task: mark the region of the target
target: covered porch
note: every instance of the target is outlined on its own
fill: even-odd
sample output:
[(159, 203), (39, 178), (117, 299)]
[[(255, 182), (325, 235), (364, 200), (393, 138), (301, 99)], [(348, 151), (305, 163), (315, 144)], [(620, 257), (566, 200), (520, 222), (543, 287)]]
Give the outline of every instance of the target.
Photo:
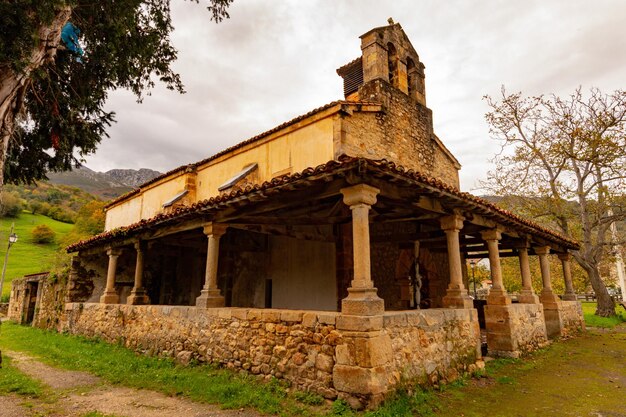
[[(485, 309), (488, 348), (491, 353), (512, 357), (546, 343), (548, 336), (562, 335), (567, 326), (570, 308), (552, 290), (548, 256), (556, 253), (562, 260), (567, 292), (563, 299), (575, 299), (569, 273), (569, 250), (577, 248), (575, 243), (507, 212), (487, 202), (389, 162), (344, 157), (301, 173), (280, 177), (266, 183), (228, 192), (218, 197), (103, 234), (67, 248), (79, 254), (74, 258), (68, 295), (66, 329), (90, 334), (102, 327), (99, 337), (123, 337), (132, 348), (178, 357), (181, 353), (262, 374), (285, 378), (308, 389), (317, 371), (325, 384), (314, 389), (330, 398), (344, 396), (366, 403), (375, 402), (403, 378), (424, 380), (453, 379), (457, 374), (473, 370), (481, 363), (479, 318), (468, 292), (467, 258), (489, 257), (493, 284)], [(165, 316), (195, 322), (191, 327), (209, 338), (202, 343), (188, 338), (168, 347), (157, 340), (168, 340), (157, 331), (151, 344), (135, 327), (141, 321), (156, 324)], [(502, 256), (518, 256), (523, 290), (519, 303), (513, 304), (503, 286), (499, 263)], [(543, 292), (535, 296), (530, 283), (528, 256), (539, 256), (542, 266)], [(238, 354), (220, 355), (224, 333), (235, 335), (242, 331), (247, 335)], [(280, 343), (257, 344), (269, 333), (281, 336)], [(301, 371), (283, 372), (278, 365), (284, 360)], [(256, 365), (251, 359), (257, 352), (265, 357)], [(284, 346), (290, 353), (282, 358), (277, 346)], [(265, 329), (259, 335), (251, 329)]]

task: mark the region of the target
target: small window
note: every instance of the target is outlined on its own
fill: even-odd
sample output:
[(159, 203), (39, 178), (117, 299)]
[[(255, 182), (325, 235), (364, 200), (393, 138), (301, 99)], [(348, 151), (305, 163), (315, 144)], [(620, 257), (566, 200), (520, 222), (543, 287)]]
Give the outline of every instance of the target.
[(238, 173), (224, 183), (218, 187), (218, 191), (223, 191), (233, 186), (238, 182), (247, 176), (256, 169), (257, 169), (258, 165), (257, 163), (253, 163), (243, 168), (243, 170)]
[(181, 199), (186, 195), (188, 194), (188, 190), (183, 190), (177, 194), (169, 200), (164, 203), (163, 203), (162, 207), (165, 208), (172, 206), (175, 203)]
[(388, 61), (388, 73), (389, 83), (394, 86), (398, 87), (398, 61), (397, 52), (395, 46), (391, 43), (387, 43)]

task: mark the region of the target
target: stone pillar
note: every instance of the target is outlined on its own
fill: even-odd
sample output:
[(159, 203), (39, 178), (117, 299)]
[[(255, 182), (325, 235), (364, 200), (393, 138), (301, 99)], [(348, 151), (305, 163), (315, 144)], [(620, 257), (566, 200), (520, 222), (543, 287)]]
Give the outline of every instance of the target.
[(492, 282), (492, 287), (487, 298), (487, 304), (504, 305), (511, 304), (511, 300), (504, 287), (503, 283), (498, 243), (502, 236), (500, 232), (496, 229), (482, 231), (481, 234), (482, 238), (486, 241), (488, 249), (490, 265), (490, 271)]
[(118, 257), (121, 255), (121, 249), (117, 248), (110, 248), (107, 250), (107, 254), (109, 257), (109, 261), (108, 265), (106, 286), (105, 291), (100, 298), (100, 303), (109, 304), (115, 304), (119, 303), (119, 297), (115, 289), (115, 280), (117, 264)]
[(535, 253), (539, 256), (543, 285), (543, 289), (540, 295), (540, 300), (544, 308), (544, 315), (547, 333), (549, 338), (561, 337), (563, 329), (563, 323), (561, 311), (561, 303), (559, 297), (552, 291), (548, 254), (550, 253), (550, 246), (535, 247)]
[(518, 253), (520, 268), (522, 279), (522, 288), (518, 300), (520, 303), (529, 304), (539, 304), (539, 298), (534, 292), (532, 285), (532, 281), (529, 262), (528, 251), (527, 245), (522, 247), (518, 248)]
[(551, 284), (551, 278), (550, 271), (549, 260), (548, 256), (550, 252), (550, 246), (544, 246), (542, 247), (537, 247), (534, 249), (539, 258), (541, 273), (542, 277), (543, 287), (540, 297), (541, 302), (544, 303), (558, 302), (559, 300), (558, 296), (554, 294)]
[(371, 206), (376, 203), (376, 196), (381, 191), (364, 183), (350, 187), (341, 189), (344, 203), (349, 206), (352, 212), (353, 251), (354, 273), (351, 285), (348, 289), (348, 295), (342, 302), (342, 313), (347, 315), (370, 316), (384, 313), (384, 301), (377, 294), (377, 290), (373, 285), (371, 277), (370, 254), (369, 213)]
[(371, 277), (370, 256), (369, 213), (370, 207), (375, 204), (379, 190), (365, 183), (341, 189), (344, 203), (349, 206), (352, 212), (353, 253), (354, 273), (348, 292), (348, 296), (342, 300), (341, 314), (336, 318), (336, 326), (342, 337), (342, 343), (336, 347), (336, 361), (333, 371), (333, 384), (341, 396), (357, 402), (365, 401), (362, 405), (374, 406), (382, 401), (391, 384), (392, 377), (390, 365), (393, 359), (391, 339), (383, 327), (384, 301), (378, 296)]
[(127, 300), (127, 304), (136, 305), (141, 305), (150, 304), (150, 300), (143, 285), (144, 257), (144, 246), (142, 242), (138, 240), (134, 245), (136, 252), (136, 263), (134, 281), (134, 286)]
[(463, 226), (464, 217), (457, 215), (450, 215), (440, 219), (441, 228), (445, 231), (447, 242), (450, 280), (446, 295), (443, 299), (443, 303), (444, 307), (455, 308), (473, 308), (473, 302), (463, 284), (459, 236), (459, 233)]
[(564, 281), (565, 285), (565, 293), (562, 298), (563, 300), (570, 301), (577, 301), (577, 296), (574, 290), (572, 281), (571, 270), (571, 254), (567, 253), (563, 253), (558, 255), (558, 256), (562, 263)]
[(218, 307), (224, 307), (225, 301), (217, 285), (217, 279), (219, 255), (219, 241), (221, 237), (226, 231), (227, 225), (215, 223), (209, 223), (204, 228), (204, 233), (208, 239), (207, 259), (205, 277), (205, 283), (200, 295), (196, 300), (196, 306), (205, 308)]

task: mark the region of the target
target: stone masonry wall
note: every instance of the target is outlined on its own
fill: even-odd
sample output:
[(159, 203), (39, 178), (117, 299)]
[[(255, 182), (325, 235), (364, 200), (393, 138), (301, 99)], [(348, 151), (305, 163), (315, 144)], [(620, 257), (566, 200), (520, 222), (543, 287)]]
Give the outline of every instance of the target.
[(387, 312), (384, 316), (384, 327), (391, 339), (393, 355), (393, 378), (398, 381), (409, 380), (421, 383), (435, 383), (455, 380), (461, 375), (467, 372), (472, 372), (483, 366), (480, 348), (480, 330), (476, 310), (446, 309), (428, 309), (397, 312)]
[(228, 368), (243, 369), (253, 374), (287, 379), (299, 389), (312, 391), (330, 399), (337, 398), (337, 393), (332, 384), (332, 373), (335, 361), (335, 347), (342, 342), (342, 336), (335, 328), (336, 312), (308, 312), (288, 310), (272, 310), (237, 308), (201, 309), (194, 307), (85, 304), (74, 303), (66, 305), (66, 316), (60, 330), (89, 337), (98, 337), (110, 342), (120, 342), (129, 348), (142, 353), (174, 358), (184, 364), (193, 359), (202, 362), (218, 363)]
[(485, 316), (487, 332), (487, 342), (490, 355), (504, 357), (517, 357), (547, 345), (548, 341), (542, 304), (516, 304), (502, 305), (485, 305)]
[(381, 80), (374, 80), (360, 88), (361, 99), (383, 102), (384, 112), (376, 113), (365, 113), (355, 112), (352, 116), (345, 119), (345, 127), (346, 135), (338, 154), (345, 153), (352, 156), (359, 156), (375, 159), (388, 159), (410, 169), (414, 169), (440, 179), (458, 188), (459, 187), (458, 172), (453, 163), (435, 141), (432, 124), (432, 111), (411, 99), (405, 94)]
[(562, 336), (567, 336), (580, 331), (585, 330), (585, 324), (582, 309), (582, 304), (578, 301), (561, 301), (561, 317), (563, 325), (562, 332)]
[(23, 279), (16, 279), (12, 281), (12, 287), (10, 295), (9, 307), (7, 317), (10, 320), (20, 323), (22, 322), (22, 313), (24, 310), (25, 294), (26, 284), (26, 280), (22, 278)]

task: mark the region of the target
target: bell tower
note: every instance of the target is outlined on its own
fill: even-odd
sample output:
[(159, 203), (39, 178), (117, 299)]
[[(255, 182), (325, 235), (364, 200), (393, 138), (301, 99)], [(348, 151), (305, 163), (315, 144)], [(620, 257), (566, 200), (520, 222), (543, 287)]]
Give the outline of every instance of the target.
[(420, 61), (417, 53), (399, 23), (395, 23), (389, 18), (389, 25), (375, 28), (360, 36), (362, 56), (338, 69), (337, 73), (344, 79), (344, 94), (347, 100), (370, 99), (359, 94), (360, 88), (375, 80), (380, 80), (407, 95), (421, 105), (426, 106), (424, 64)]

